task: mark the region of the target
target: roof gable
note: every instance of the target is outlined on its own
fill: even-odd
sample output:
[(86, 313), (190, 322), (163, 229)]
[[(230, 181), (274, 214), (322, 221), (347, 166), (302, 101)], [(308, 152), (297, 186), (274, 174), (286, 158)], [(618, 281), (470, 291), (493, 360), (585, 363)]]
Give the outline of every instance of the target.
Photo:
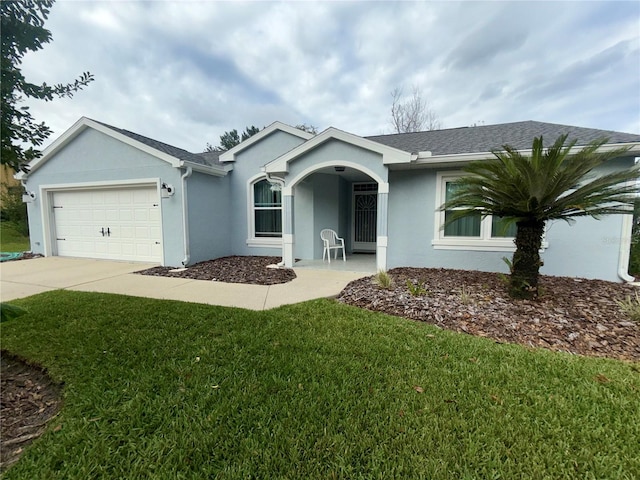
[(218, 160), (223, 163), (228, 162), (232, 162), (236, 160), (236, 155), (266, 137), (279, 130), (301, 138), (304, 140), (308, 140), (315, 136), (312, 134), (277, 121), (263, 129), (258, 133), (243, 141), (231, 149), (221, 154)]
[(287, 172), (289, 163), (308, 152), (332, 139), (344, 142), (382, 155), (382, 164), (409, 163), (411, 159), (411, 154), (405, 151), (360, 137), (338, 129), (330, 127), (304, 143), (265, 165), (265, 171), (269, 173), (282, 172)]
[[(229, 169), (217, 164), (207, 162), (206, 157), (191, 153), (185, 150), (121, 129), (82, 116), (77, 122), (66, 131), (44, 150), (39, 158), (35, 159), (29, 163), (29, 173), (34, 172), (76, 138), (80, 133), (89, 128), (93, 129), (140, 150), (168, 163), (174, 167), (190, 166), (195, 170), (214, 175), (225, 175)], [(22, 178), (25, 174), (19, 174)]]

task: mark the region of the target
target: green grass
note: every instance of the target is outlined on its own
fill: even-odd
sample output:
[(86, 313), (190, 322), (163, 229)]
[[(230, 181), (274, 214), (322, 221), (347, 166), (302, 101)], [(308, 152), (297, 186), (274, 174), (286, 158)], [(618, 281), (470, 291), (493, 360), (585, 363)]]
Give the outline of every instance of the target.
[(640, 373), (638, 364), (579, 357), (506, 345), (321, 300), (260, 312), (104, 294), (56, 291), (14, 302), (30, 311), (28, 315), (2, 323), (2, 347), (47, 367), (54, 380), (64, 382), (64, 408), (45, 433), (6, 474), (6, 479), (167, 478), (346, 478), (423, 478), (427, 479), (518, 478), (632, 479), (640, 477)]
[(29, 237), (26, 237), (20, 234), (10, 225), (3, 221), (0, 225), (0, 251), (5, 252), (21, 252), (30, 250), (30, 246)]

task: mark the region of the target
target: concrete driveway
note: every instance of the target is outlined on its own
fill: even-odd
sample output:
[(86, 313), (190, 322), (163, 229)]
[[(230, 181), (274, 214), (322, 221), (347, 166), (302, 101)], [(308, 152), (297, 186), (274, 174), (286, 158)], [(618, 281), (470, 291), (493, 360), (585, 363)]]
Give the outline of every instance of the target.
[(57, 289), (113, 293), (161, 299), (169, 299), (258, 310), (270, 309), (281, 305), (337, 295), (348, 282), (369, 274), (361, 272), (302, 269), (295, 269), (297, 278), (289, 283), (269, 286), (240, 284), (138, 275), (132, 273), (155, 265), (140, 263), (57, 257), (47, 257), (0, 263), (0, 300), (6, 301)]

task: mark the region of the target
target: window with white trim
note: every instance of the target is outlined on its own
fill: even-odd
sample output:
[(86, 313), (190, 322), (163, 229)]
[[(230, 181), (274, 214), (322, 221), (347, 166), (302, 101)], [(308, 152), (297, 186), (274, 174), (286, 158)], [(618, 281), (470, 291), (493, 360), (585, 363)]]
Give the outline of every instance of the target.
[(258, 246), (272, 246), (281, 245), (282, 231), (282, 194), (280, 189), (276, 189), (264, 178), (259, 179), (249, 184), (249, 235), (248, 244)]
[[(435, 235), (432, 243), (435, 248), (507, 251), (511, 251), (515, 249), (514, 239), (516, 231), (516, 223), (508, 223), (500, 217), (490, 216), (483, 218), (480, 213), (472, 214), (456, 220), (448, 224), (446, 223), (454, 213), (455, 209), (435, 212)], [(460, 172), (443, 172), (437, 174), (436, 199), (436, 208), (450, 199), (457, 189), (457, 182), (464, 173)]]

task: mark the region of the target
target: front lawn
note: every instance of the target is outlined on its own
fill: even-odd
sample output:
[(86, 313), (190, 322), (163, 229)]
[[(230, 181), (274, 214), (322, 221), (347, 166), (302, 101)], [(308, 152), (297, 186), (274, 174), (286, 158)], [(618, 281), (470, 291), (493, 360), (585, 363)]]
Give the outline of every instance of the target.
[(438, 329), (434, 326), (370, 312), (328, 300), (318, 300), (262, 312), (104, 294), (54, 291), (14, 302), (30, 310), (28, 315), (2, 323), (2, 348), (47, 367), (53, 379), (64, 383), (64, 408), (45, 433), (6, 474), (6, 479), (167, 478), (588, 478), (639, 478), (640, 460), (637, 449), (640, 436), (640, 366), (636, 363), (580, 357), (510, 345)]

